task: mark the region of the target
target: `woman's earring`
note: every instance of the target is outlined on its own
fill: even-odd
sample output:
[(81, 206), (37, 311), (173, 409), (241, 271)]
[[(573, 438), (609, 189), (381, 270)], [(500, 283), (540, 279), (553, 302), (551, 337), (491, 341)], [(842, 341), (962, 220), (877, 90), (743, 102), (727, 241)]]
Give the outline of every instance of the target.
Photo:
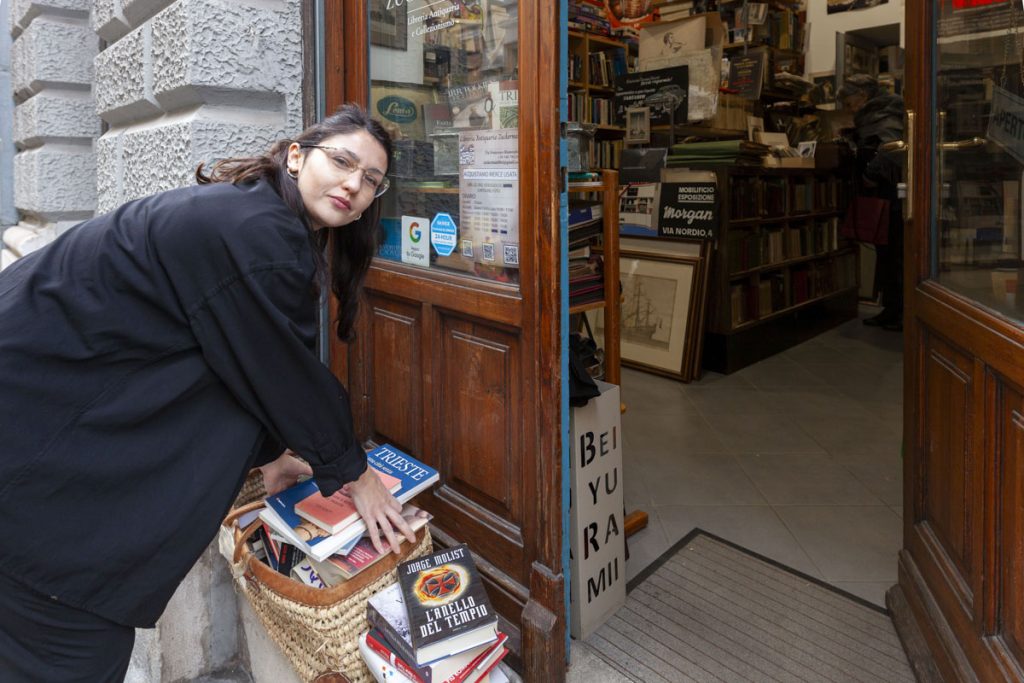
[(289, 167), (287, 170), (287, 174), (293, 179), (297, 180), (298, 178), (298, 171), (295, 170)]
[(361, 219), (362, 215), (362, 213), (361, 213), (356, 216), (356, 220), (357, 220)]

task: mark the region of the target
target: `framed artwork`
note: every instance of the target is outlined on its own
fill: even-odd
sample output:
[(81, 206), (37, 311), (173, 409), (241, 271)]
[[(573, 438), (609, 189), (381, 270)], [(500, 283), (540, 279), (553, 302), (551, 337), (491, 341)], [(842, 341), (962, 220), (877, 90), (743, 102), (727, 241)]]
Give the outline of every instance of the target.
[(374, 45), (403, 51), (407, 50), (408, 33), (407, 4), (396, 4), (387, 0), (370, 0), (369, 6), (370, 22), (370, 43)]
[(827, 104), (831, 104), (835, 102), (837, 88), (836, 87), (835, 73), (833, 71), (810, 74), (814, 86), (809, 95), (812, 103), (818, 105)]
[(626, 131), (624, 139), (624, 143), (643, 144), (650, 143), (650, 108), (645, 106), (641, 107), (630, 107), (626, 109)]
[[(620, 254), (620, 276), (623, 294), (620, 316), (620, 351), (622, 364), (649, 370), (688, 381), (693, 377), (691, 362), (694, 323), (698, 313), (697, 291), (700, 287), (699, 268), (701, 259), (658, 259), (646, 254), (634, 254), (625, 252)], [(594, 332), (599, 344), (603, 344), (603, 316), (599, 310), (596, 316)]]

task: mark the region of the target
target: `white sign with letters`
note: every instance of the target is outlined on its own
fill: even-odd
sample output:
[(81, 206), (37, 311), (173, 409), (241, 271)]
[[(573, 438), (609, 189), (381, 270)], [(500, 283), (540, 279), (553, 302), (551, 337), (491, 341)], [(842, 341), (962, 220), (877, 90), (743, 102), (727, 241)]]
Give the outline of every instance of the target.
[(986, 135), (988, 139), (1000, 144), (1006, 151), (1019, 161), (1024, 163), (1024, 99), (1006, 90), (996, 86), (993, 90), (991, 113), (988, 130)]
[(570, 494), (571, 542), (570, 546), (571, 616), (571, 635), (578, 639), (585, 639), (598, 628), (615, 612), (624, 605), (626, 584), (622, 454), (620, 419), (620, 391), (618, 386), (597, 381), (601, 394), (590, 400), (586, 406), (572, 408), (571, 489)]

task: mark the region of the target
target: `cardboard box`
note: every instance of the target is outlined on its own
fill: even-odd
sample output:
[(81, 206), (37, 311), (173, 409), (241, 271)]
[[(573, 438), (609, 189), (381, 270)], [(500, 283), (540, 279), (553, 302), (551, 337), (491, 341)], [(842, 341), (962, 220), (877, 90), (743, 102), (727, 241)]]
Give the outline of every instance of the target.
[(619, 386), (597, 381), (601, 394), (584, 405), (571, 409), (571, 490), (570, 495), (571, 571), (571, 635), (584, 640), (624, 605), (626, 584), (622, 446), (620, 419), (620, 391)]

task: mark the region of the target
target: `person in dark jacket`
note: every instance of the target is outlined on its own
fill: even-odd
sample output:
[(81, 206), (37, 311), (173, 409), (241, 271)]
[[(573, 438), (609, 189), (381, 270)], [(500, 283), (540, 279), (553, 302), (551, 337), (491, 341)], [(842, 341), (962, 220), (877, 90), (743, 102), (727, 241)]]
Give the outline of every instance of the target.
[(153, 627), (181, 580), (211, 541), (251, 467), (261, 467), (268, 491), (282, 490), (303, 473), (314, 476), (324, 496), (345, 486), (365, 520), (375, 547), (399, 549), (398, 533), (415, 540), (398, 503), (367, 466), (365, 454), (355, 437), (347, 392), (315, 354), (317, 296), (327, 280), (338, 299), (337, 336), (348, 340), (356, 317), (358, 294), (378, 242), (379, 196), (387, 189), (391, 142), (383, 127), (357, 106), (348, 105), (294, 139), (277, 142), (264, 157), (226, 160), (196, 172), (199, 185), (156, 194), (79, 224), (48, 246), (21, 259), (0, 274), (0, 539), (0, 681), (121, 681), (126, 672), (137, 627)]
[(865, 325), (882, 327), (894, 331), (902, 331), (903, 311), (903, 227), (902, 202), (898, 195), (898, 185), (901, 179), (902, 167), (898, 157), (878, 149), (885, 143), (903, 139), (905, 107), (902, 97), (881, 90), (876, 79), (868, 75), (858, 74), (846, 80), (837, 97), (846, 109), (854, 113), (856, 157), (859, 174), (857, 191), (861, 194), (888, 200), (888, 243), (876, 245), (876, 289), (881, 292), (883, 309), (880, 313), (863, 321)]

